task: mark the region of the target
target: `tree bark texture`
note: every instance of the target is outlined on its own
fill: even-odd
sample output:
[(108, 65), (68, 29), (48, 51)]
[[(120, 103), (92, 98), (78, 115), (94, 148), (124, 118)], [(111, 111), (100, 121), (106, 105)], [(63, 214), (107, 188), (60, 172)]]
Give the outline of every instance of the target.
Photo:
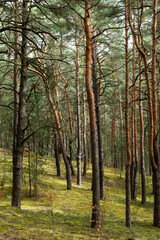
[(30, 145), (28, 142), (28, 164), (29, 176), (28, 181), (29, 179), (29, 198), (33, 197), (32, 196), (32, 186), (31, 173), (31, 164), (30, 151)]
[(17, 134), (17, 138), (16, 151), (15, 149), (16, 156), (13, 160), (13, 179), (12, 200), (12, 206), (19, 208), (21, 208), (21, 197), (22, 177), (22, 170), (23, 160), (24, 144), (23, 139), (24, 141), (25, 127), (26, 101), (27, 81), (27, 30), (26, 30), (28, 18), (27, 7), (27, 2), (29, 1), (23, 0), (22, 7), (22, 15), (23, 13), (22, 20), (22, 32), (21, 63), (21, 78), (20, 82), (19, 103), (18, 117)]
[(81, 186), (82, 178), (81, 174), (82, 175), (81, 156), (81, 147), (82, 149), (81, 142), (81, 123), (80, 106), (80, 88), (79, 83), (80, 85), (79, 78), (79, 47), (77, 39), (77, 31), (76, 33), (76, 37), (75, 41), (76, 47), (76, 89), (77, 105), (77, 141), (78, 145), (77, 150), (77, 185)]
[[(116, 140), (117, 135), (116, 116), (115, 99), (115, 97), (113, 101), (112, 112), (112, 137), (111, 150), (113, 165), (114, 168), (116, 169), (118, 167), (117, 156), (117, 146), (116, 148), (117, 142), (117, 138)], [(116, 93), (116, 92), (115, 90), (114, 93), (114, 97)]]
[(54, 133), (54, 146), (55, 154), (56, 164), (57, 172), (57, 176), (61, 176), (60, 160), (59, 143), (58, 138), (56, 133)]
[[(140, 157), (141, 175), (141, 181), (142, 195), (141, 202), (142, 204), (146, 204), (146, 186), (145, 173), (145, 169), (144, 152), (144, 127), (143, 110), (142, 97), (142, 74), (140, 74), (139, 81), (139, 99), (140, 99), (139, 103), (139, 107), (140, 125)], [(142, 71), (142, 58), (140, 53), (139, 55), (139, 73), (143, 72)], [(138, 37), (138, 43), (140, 46), (140, 37)], [(138, 24), (140, 29), (140, 23), (138, 19)]]
[[(15, 47), (14, 58), (14, 78), (13, 82), (14, 86), (14, 121), (13, 138), (13, 157), (14, 159), (16, 155), (15, 151), (16, 149), (17, 139), (17, 134), (18, 116), (18, 104), (19, 100), (18, 91), (18, 63), (19, 59), (18, 50), (18, 28), (17, 30), (18, 21), (18, 4), (17, 0), (15, 0), (14, 4), (14, 8), (15, 26), (15, 31), (16, 29), (17, 31), (14, 32)], [(14, 160), (13, 161), (14, 163)]]
[(130, 203), (130, 175), (131, 157), (129, 132), (129, 60), (128, 41), (128, 4), (127, 0), (125, 0), (125, 43), (126, 61), (126, 77), (125, 96), (125, 114), (126, 140), (127, 161), (126, 168), (126, 226), (130, 228), (131, 226), (131, 222)]
[(94, 95), (92, 87), (92, 73), (91, 68), (92, 48), (92, 41), (90, 19), (91, 10), (90, 7), (90, 2), (91, 1), (87, 0), (85, 2), (85, 19), (84, 24), (85, 22), (86, 43), (86, 59), (85, 66), (86, 70), (85, 75), (85, 82), (87, 93), (89, 110), (90, 120), (91, 141), (92, 161), (92, 177), (93, 189), (92, 210), (92, 219), (91, 228), (95, 228), (99, 226), (100, 216), (100, 193), (99, 172), (99, 164), (98, 149), (98, 145), (97, 126), (96, 121), (95, 102)]
[(123, 121), (122, 106), (121, 92), (120, 85), (119, 87), (119, 106), (120, 120), (120, 139), (121, 143), (120, 143), (121, 145), (120, 150), (121, 148), (120, 155), (120, 172), (121, 170), (120, 175), (123, 170), (123, 161), (124, 163), (123, 158)]
[(132, 124), (131, 128), (132, 136), (132, 142), (131, 146), (132, 152), (132, 156), (131, 173), (131, 198), (132, 200), (136, 200), (137, 190), (137, 181), (138, 165), (138, 161), (137, 144), (137, 124), (136, 107), (136, 88), (135, 73), (136, 65), (135, 67), (136, 59), (136, 55), (135, 42), (133, 37), (133, 60), (132, 69), (133, 73), (132, 84)]
[(157, 10), (158, 0), (154, 0), (153, 9), (153, 16), (152, 35), (152, 96), (153, 116), (153, 136), (154, 134), (153, 140), (154, 156), (156, 167), (157, 168), (153, 169), (154, 189), (154, 226), (160, 228), (160, 163), (159, 148), (157, 140), (157, 136), (158, 134), (157, 130), (158, 120), (157, 115), (158, 117), (157, 110), (157, 89), (156, 70), (156, 64), (157, 56), (156, 52), (157, 38), (157, 33), (156, 35), (157, 27)]
[(86, 100), (85, 95), (85, 91), (83, 88), (83, 153), (84, 159), (83, 157), (84, 162), (83, 169), (83, 176), (86, 176), (87, 168), (87, 129), (86, 114), (86, 106), (85, 102)]
[[(100, 180), (100, 199), (103, 200), (104, 200), (105, 196), (104, 175), (104, 167), (103, 150), (103, 144), (101, 128), (100, 110), (100, 88), (97, 76), (96, 56), (96, 47), (94, 39), (92, 39), (92, 71), (93, 85), (93, 89), (95, 101), (96, 120), (97, 126), (98, 142), (99, 158), (99, 162)], [(95, 35), (92, 32), (93, 36)]]

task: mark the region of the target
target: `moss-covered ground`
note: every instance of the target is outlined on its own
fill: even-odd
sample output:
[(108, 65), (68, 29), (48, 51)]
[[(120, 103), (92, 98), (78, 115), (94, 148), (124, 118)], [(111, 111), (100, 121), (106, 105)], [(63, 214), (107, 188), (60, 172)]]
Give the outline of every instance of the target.
[[(12, 173), (11, 175), (12, 163), (11, 156), (3, 154), (1, 149), (0, 160), (1, 165), (0, 172), (0, 182), (1, 186), (0, 197), (0, 239), (28, 240), (29, 239), (33, 240), (62, 239), (70, 240), (75, 239), (83, 239), (87, 240), (96, 239), (130, 239), (135, 240), (148, 239), (153, 240), (160, 239), (160, 230), (153, 227), (153, 199), (151, 181), (150, 177), (147, 177), (147, 202), (146, 206), (141, 206), (140, 187), (138, 188), (138, 194), (137, 201), (131, 202), (132, 227), (129, 229), (125, 227), (125, 188), (124, 172), (120, 179), (120, 173), (111, 168), (105, 168), (105, 201), (101, 201), (101, 222), (98, 230), (94, 230), (90, 228), (92, 195), (91, 188), (91, 165), (88, 166), (87, 177), (82, 179), (82, 187), (76, 186), (76, 177), (73, 177), (73, 191), (66, 190), (66, 184), (64, 172), (64, 166), (62, 162), (62, 177), (57, 177), (55, 163), (54, 159), (46, 158), (41, 160), (39, 168), (44, 170), (39, 172), (38, 179), (38, 197), (36, 201), (34, 197), (28, 199), (28, 180), (27, 159), (24, 157), (24, 176), (23, 181), (22, 204), (21, 210), (10, 207), (11, 203), (11, 191)], [(138, 185), (140, 186), (140, 177), (138, 177)]]

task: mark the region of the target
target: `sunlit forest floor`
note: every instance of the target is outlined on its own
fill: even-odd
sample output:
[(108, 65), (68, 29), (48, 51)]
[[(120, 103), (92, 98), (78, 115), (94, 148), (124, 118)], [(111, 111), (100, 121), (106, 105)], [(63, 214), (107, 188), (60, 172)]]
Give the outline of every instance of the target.
[[(137, 201), (132, 202), (131, 210), (132, 220), (132, 225), (131, 229), (125, 228), (125, 185), (124, 172), (120, 179), (120, 172), (111, 168), (105, 168), (106, 200), (101, 202), (101, 222), (98, 230), (94, 230), (90, 228), (91, 222), (91, 204), (92, 200), (91, 183), (91, 165), (88, 166), (87, 173), (87, 177), (82, 179), (82, 187), (76, 186), (76, 177), (73, 178), (73, 191), (66, 190), (66, 184), (64, 171), (65, 169), (62, 162), (62, 177), (56, 177), (55, 159), (47, 158), (39, 160), (38, 189), (38, 197), (36, 201), (34, 197), (28, 199), (28, 170), (27, 166), (28, 162), (27, 158), (24, 158), (24, 176), (23, 181), (22, 208), (21, 210), (10, 207), (11, 203), (12, 176), (11, 172), (12, 166), (12, 157), (4, 153), (1, 148), (0, 153), (0, 189), (0, 239), (12, 239), (17, 240), (34, 239), (38, 240), (57, 239), (83, 239), (87, 240), (96, 239), (130, 239), (135, 240), (148, 239), (153, 240), (160, 239), (160, 230), (153, 227), (153, 199), (151, 182), (151, 178), (147, 176), (147, 202), (146, 206), (142, 206), (140, 202), (140, 188), (138, 188), (138, 194)], [(140, 187), (140, 177), (138, 177), (138, 184)]]

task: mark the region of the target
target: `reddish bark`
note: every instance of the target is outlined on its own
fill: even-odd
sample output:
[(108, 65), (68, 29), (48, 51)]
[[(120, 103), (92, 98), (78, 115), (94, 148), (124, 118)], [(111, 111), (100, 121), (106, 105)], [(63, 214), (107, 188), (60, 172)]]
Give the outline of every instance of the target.
[(95, 102), (94, 95), (92, 87), (92, 80), (91, 82), (92, 77), (91, 64), (92, 53), (92, 49), (91, 44), (92, 46), (92, 41), (90, 21), (90, 17), (91, 12), (90, 7), (90, 2), (91, 1), (87, 0), (85, 2), (85, 19), (84, 24), (85, 22), (86, 43), (86, 59), (85, 66), (86, 70), (85, 75), (85, 83), (87, 92), (90, 120), (91, 141), (92, 161), (92, 180), (93, 186), (92, 215), (92, 220), (91, 227), (95, 228), (99, 226), (100, 216), (100, 191), (99, 174), (99, 170), (98, 149), (98, 143), (97, 128), (96, 121)]

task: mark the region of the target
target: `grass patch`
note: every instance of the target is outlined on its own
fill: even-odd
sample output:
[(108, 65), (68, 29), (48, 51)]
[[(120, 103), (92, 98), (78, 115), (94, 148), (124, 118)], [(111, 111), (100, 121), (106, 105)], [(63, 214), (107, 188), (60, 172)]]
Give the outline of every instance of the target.
[[(101, 201), (101, 221), (99, 230), (90, 229), (92, 195), (91, 188), (91, 166), (88, 166), (88, 170), (87, 177), (82, 179), (82, 187), (78, 187), (76, 184), (76, 177), (73, 178), (73, 190), (71, 191), (66, 190), (66, 185), (64, 167), (62, 163), (62, 177), (55, 176), (56, 174), (55, 160), (48, 158), (46, 158), (41, 165), (42, 171), (39, 172), (38, 193), (38, 198), (36, 202), (34, 197), (30, 199), (27, 197), (28, 187), (28, 176), (27, 171), (24, 172), (24, 179), (22, 199), (22, 209), (10, 208), (11, 196), (11, 183), (12, 175), (11, 173), (12, 165), (11, 156), (6, 155), (5, 170), (6, 175), (4, 184), (1, 186), (0, 199), (0, 239), (21, 239), (25, 240), (32, 239), (38, 240), (57, 239), (64, 239), (68, 240), (75, 239), (82, 239), (86, 240), (99, 239), (110, 239), (108, 240), (117, 239), (131, 239), (138, 240), (145, 239), (156, 240), (160, 239), (160, 231), (152, 226), (153, 218), (153, 196), (151, 193), (151, 179), (147, 176), (147, 203), (145, 207), (140, 204), (140, 187), (138, 187), (138, 194), (137, 201), (132, 202), (131, 210), (132, 220), (132, 229), (125, 228), (125, 187), (124, 173), (122, 174), (122, 178), (120, 178), (120, 173), (111, 168), (105, 168), (105, 181), (106, 185), (105, 189), (106, 197), (105, 201)], [(0, 173), (0, 181), (4, 176), (3, 166)], [(25, 169), (27, 169), (27, 159), (24, 159), (24, 163)], [(138, 177), (138, 186), (140, 186), (140, 181)], [(3, 164), (4, 159), (0, 159)]]

